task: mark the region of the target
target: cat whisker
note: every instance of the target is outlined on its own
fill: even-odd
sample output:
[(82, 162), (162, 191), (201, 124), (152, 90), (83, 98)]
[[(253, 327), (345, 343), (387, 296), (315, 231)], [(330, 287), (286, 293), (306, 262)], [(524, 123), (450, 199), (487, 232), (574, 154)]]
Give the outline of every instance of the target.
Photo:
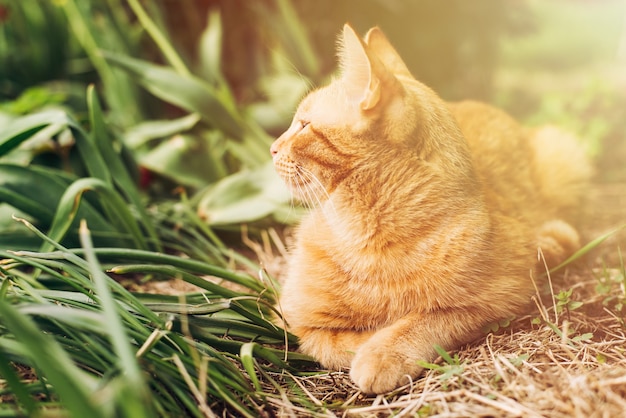
[(295, 209), (295, 199), (299, 200), (304, 206), (310, 209), (323, 206), (325, 201), (328, 201), (333, 213), (337, 213), (329, 194), (318, 177), (308, 169), (296, 164), (286, 164), (286, 177), (290, 179), (289, 183), (291, 184), (292, 192), (291, 209)]
[(302, 172), (298, 172), (299, 183), (299, 188), (302, 194), (303, 202), (305, 206), (312, 209), (313, 208), (320, 204), (319, 198), (317, 196), (310, 186), (310, 183), (307, 177), (304, 176)]
[[(285, 217), (285, 221), (286, 221), (291, 217), (292, 213), (295, 213), (295, 205), (293, 193), (291, 195), (289, 210)], [(291, 178), (293, 170), (294, 169), (290, 166), (289, 165), (287, 172), (288, 177)]]
[(302, 170), (297, 170), (298, 175), (299, 183), (303, 192), (303, 197), (306, 202), (311, 209), (321, 204), (320, 200), (315, 191), (311, 185), (310, 175)]
[(294, 187), (295, 191), (292, 195), (291, 203), (293, 208), (295, 209), (295, 203), (297, 199), (302, 205), (308, 208), (313, 207), (312, 200), (310, 193), (304, 186), (306, 184), (306, 180), (301, 176), (297, 167), (289, 166), (288, 176), (291, 180), (292, 187)]
[[(308, 175), (308, 179), (312, 184), (318, 186), (314, 189), (322, 192), (325, 199), (324, 200), (328, 201), (334, 213), (336, 214), (336, 210), (329, 194), (324, 186), (317, 176), (316, 176), (310, 171), (303, 168), (302, 171)], [(318, 203), (322, 206), (322, 199), (319, 198), (319, 195), (316, 195)]]
[[(299, 177), (297, 182), (295, 182), (297, 189), (298, 194), (297, 192), (298, 199), (305, 207), (309, 207), (310, 206), (307, 195), (300, 182), (300, 181)], [(295, 196), (292, 201), (292, 203), (295, 199)]]
[(292, 207), (296, 208), (295, 207), (297, 201), (304, 206), (308, 207), (307, 197), (303, 188), (302, 185), (304, 182), (301, 177), (296, 166), (290, 164), (287, 176), (289, 179), (289, 184), (291, 185), (292, 197), (291, 201)]

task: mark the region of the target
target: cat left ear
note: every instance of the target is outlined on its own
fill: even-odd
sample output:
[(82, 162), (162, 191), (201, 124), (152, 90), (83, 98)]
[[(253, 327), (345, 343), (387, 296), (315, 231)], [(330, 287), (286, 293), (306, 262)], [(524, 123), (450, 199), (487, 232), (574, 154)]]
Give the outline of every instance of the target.
[(394, 75), (414, 78), (398, 53), (391, 44), (380, 28), (376, 27), (372, 27), (367, 33), (365, 37), (365, 42), (369, 50), (375, 54), (381, 61)]
[(350, 26), (346, 24), (343, 29), (343, 34), (340, 45), (339, 53), (342, 70), (342, 77), (348, 96), (358, 102), (361, 109), (366, 110), (372, 109), (379, 103), (381, 94), (381, 81), (378, 73), (385, 69), (377, 58), (369, 55), (364, 43)]

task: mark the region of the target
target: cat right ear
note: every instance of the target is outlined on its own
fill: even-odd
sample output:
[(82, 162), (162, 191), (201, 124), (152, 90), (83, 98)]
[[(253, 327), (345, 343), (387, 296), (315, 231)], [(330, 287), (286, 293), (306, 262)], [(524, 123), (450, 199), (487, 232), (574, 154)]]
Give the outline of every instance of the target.
[(372, 109), (379, 103), (381, 91), (381, 81), (377, 73), (382, 69), (382, 65), (376, 57), (370, 57), (363, 42), (352, 28), (347, 24), (344, 25), (342, 37), (340, 41), (339, 50), (340, 63), (342, 70), (342, 79), (349, 97), (351, 99), (358, 102), (361, 109), (366, 110)]

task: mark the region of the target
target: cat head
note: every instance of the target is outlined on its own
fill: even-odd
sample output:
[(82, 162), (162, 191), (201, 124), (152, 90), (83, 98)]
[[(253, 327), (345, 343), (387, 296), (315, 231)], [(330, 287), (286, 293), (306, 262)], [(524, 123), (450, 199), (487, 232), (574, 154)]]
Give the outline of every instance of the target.
[(349, 25), (345, 25), (339, 41), (338, 55), (340, 59), (341, 75), (327, 86), (311, 92), (303, 99), (296, 112), (290, 127), (271, 146), (273, 161), (278, 173), (290, 188), (295, 197), (312, 204), (320, 203), (330, 195), (355, 169), (375, 160), (380, 161), (385, 151), (407, 141), (419, 123), (419, 114), (411, 102), (411, 95), (407, 93), (407, 84), (417, 83), (400, 57), (379, 28), (371, 28), (363, 41)]

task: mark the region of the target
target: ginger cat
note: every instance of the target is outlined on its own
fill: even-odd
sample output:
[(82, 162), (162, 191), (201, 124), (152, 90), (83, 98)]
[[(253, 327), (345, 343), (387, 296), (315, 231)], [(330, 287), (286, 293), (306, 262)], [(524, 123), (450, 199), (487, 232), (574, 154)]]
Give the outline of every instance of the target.
[(574, 217), (591, 170), (576, 140), (551, 127), (533, 130), (521, 127), (505, 113), (478, 102), (445, 103), (432, 90), (415, 80), (379, 28), (372, 28), (362, 41), (348, 24), (340, 40), (341, 77), (303, 99), (289, 128), (270, 148), (276, 169), (296, 197), (314, 206), (297, 231), (280, 300), (284, 320), (301, 341), (300, 349), (331, 369), (351, 368), (350, 376), (364, 393), (388, 392), (420, 375), (418, 360), (434, 361), (436, 344), (449, 350), (478, 337), (483, 326), (524, 310), (533, 294), (531, 271), (537, 262), (539, 246), (550, 265), (560, 262), (580, 245), (578, 234), (568, 222)]

